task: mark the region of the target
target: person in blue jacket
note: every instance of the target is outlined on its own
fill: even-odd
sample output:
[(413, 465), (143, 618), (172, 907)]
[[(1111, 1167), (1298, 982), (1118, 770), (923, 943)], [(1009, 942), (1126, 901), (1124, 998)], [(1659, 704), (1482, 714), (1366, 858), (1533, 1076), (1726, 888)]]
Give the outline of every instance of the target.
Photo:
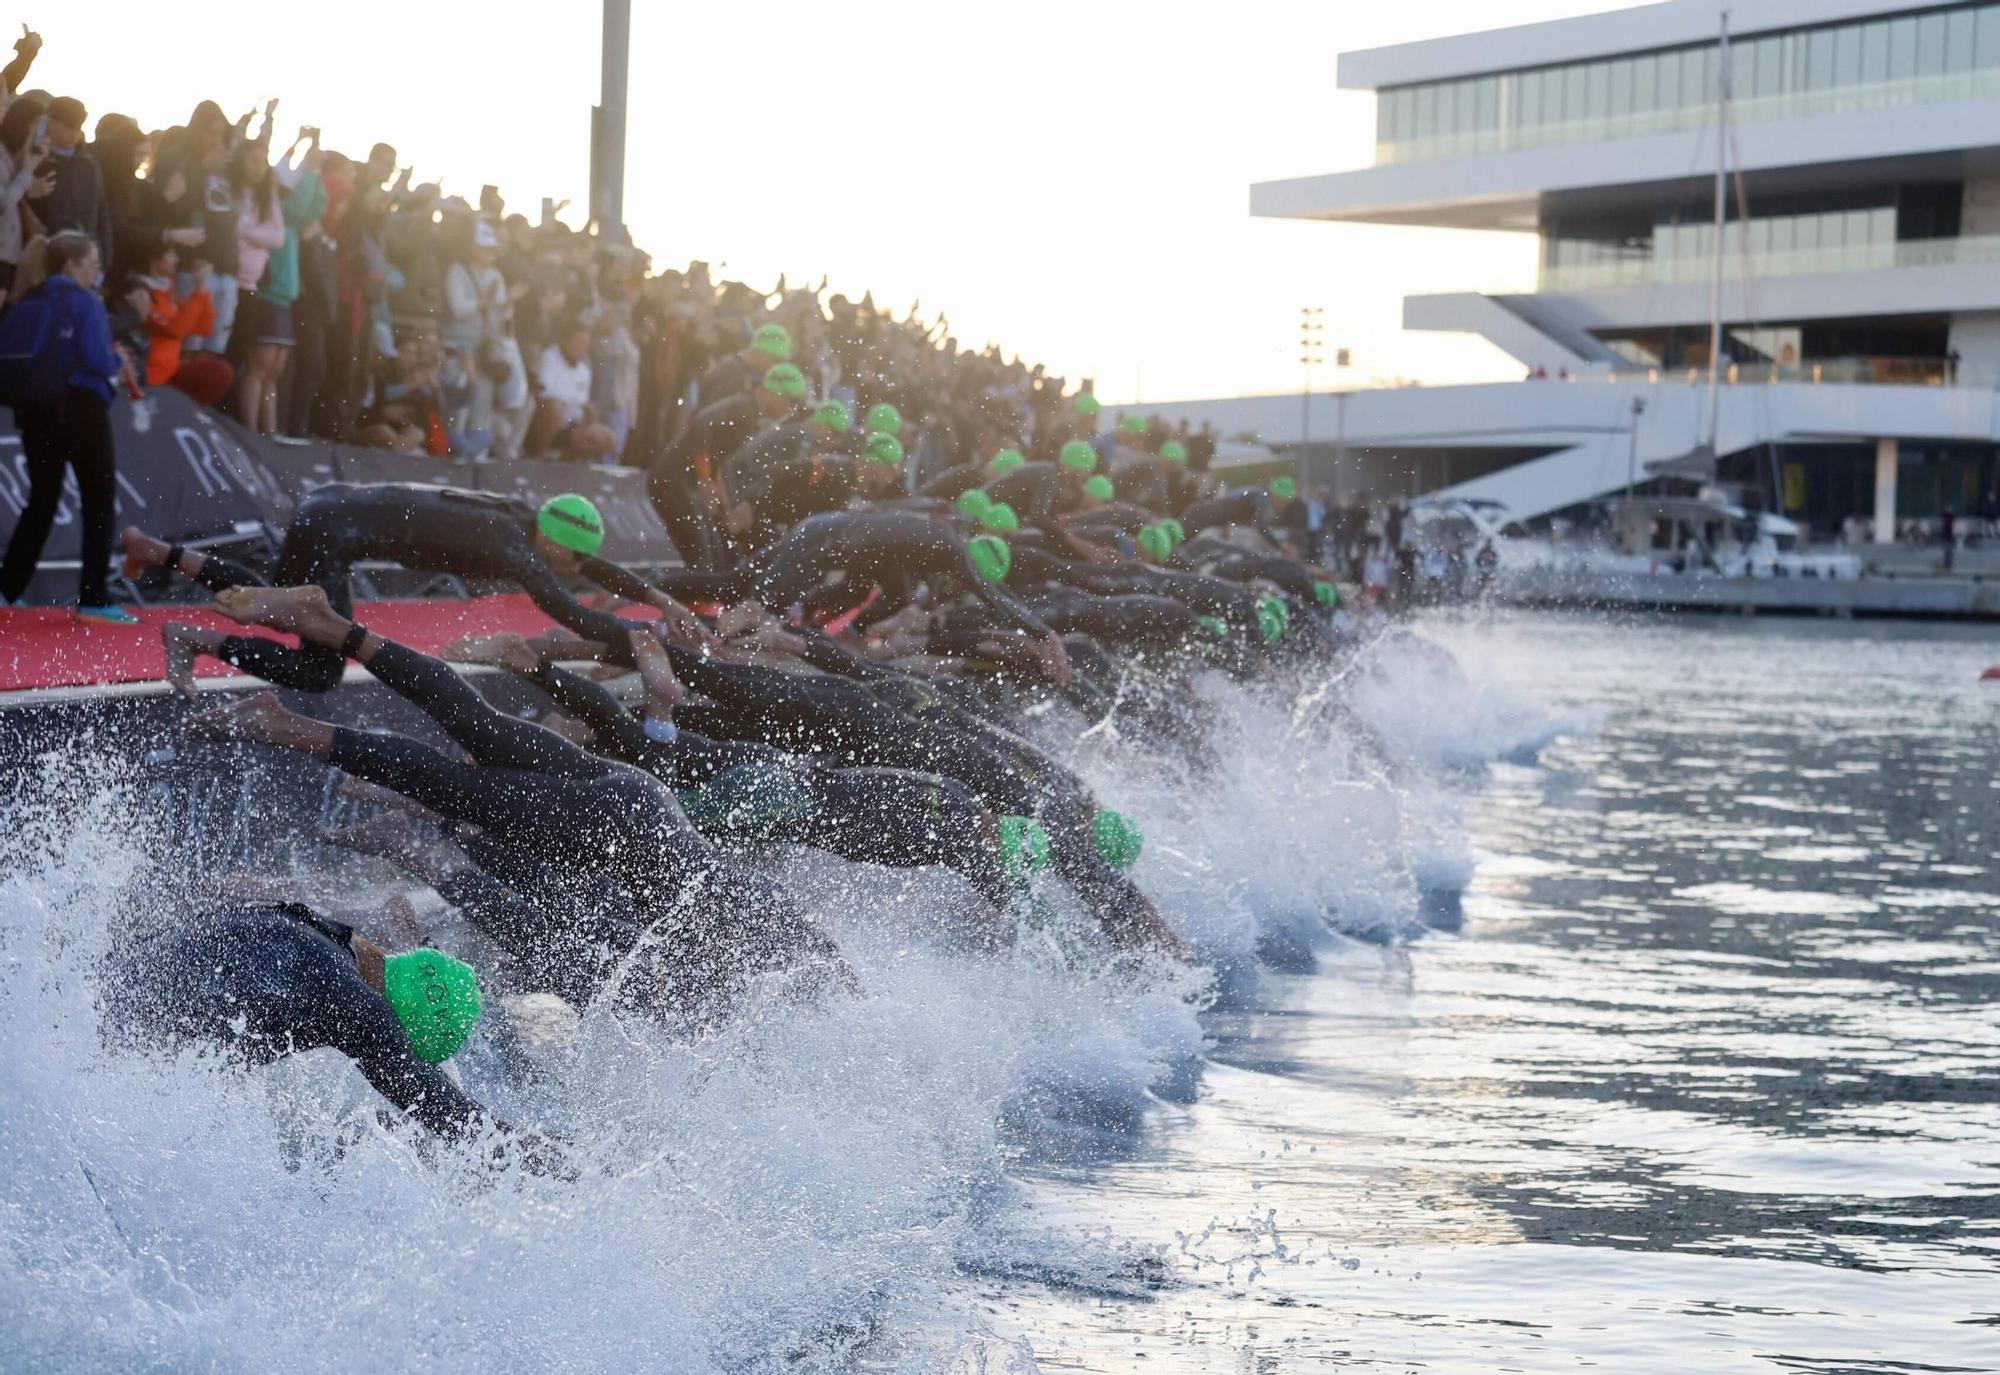
[(74, 469), (81, 502), (82, 534), (79, 619), (131, 626), (137, 620), (111, 602), (107, 582), (115, 525), (115, 447), (109, 413), (117, 381), (129, 370), (114, 345), (107, 312), (96, 291), (103, 272), (98, 247), (87, 234), (71, 231), (53, 235), (46, 246), (47, 279), (34, 290), (54, 300), (56, 328), (50, 333), (51, 346), (69, 351), (66, 385), (55, 401), (15, 407), (31, 491), (0, 563), (0, 601), (17, 602), (35, 573), (62, 491), (66, 469)]

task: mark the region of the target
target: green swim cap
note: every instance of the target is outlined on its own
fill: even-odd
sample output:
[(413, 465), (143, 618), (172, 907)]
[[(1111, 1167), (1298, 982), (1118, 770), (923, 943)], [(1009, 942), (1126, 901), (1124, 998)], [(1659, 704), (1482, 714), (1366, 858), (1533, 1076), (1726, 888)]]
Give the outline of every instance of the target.
[(838, 432), (846, 433), (852, 429), (852, 418), (850, 409), (844, 401), (834, 400), (817, 407), (813, 414), (814, 420), (823, 425)]
[(754, 331), (751, 346), (754, 351), (761, 352), (781, 362), (791, 359), (793, 348), (792, 341), (787, 328), (774, 322), (761, 325)]
[(1221, 618), (1210, 615), (1197, 616), (1197, 621), (1200, 626), (1211, 634), (1218, 637), (1227, 637), (1229, 630), (1227, 623)]
[(978, 521), (994, 504), (986, 492), (978, 488), (968, 490), (959, 497), (955, 505), (957, 512)]
[(1258, 626), (1261, 636), (1267, 644), (1275, 644), (1285, 633), (1289, 625), (1290, 610), (1287, 604), (1280, 597), (1268, 596), (1259, 600), (1257, 611)]
[(1049, 840), (1045, 829), (1034, 819), (1016, 815), (1006, 815), (999, 818), (999, 856), (1003, 870), (1008, 878), (1018, 883), (1047, 868), (1050, 856)]
[(1187, 534), (1184, 526), (1176, 519), (1167, 516), (1156, 523), (1167, 532), (1176, 547), (1187, 541)]
[(1160, 450), (1159, 457), (1164, 460), (1176, 463), (1186, 463), (1188, 455), (1185, 446), (1178, 441), (1170, 441), (1163, 444)]
[(1014, 533), (1020, 529), (1020, 521), (1014, 508), (1009, 503), (989, 501), (988, 509), (980, 516), (982, 525), (985, 529), (998, 533)]
[(988, 468), (992, 475), (999, 476), (1024, 466), (1027, 460), (1019, 450), (1010, 448), (1000, 450), (989, 463)]
[(988, 582), (1003, 583), (1011, 567), (1011, 551), (1006, 542), (997, 536), (989, 534), (976, 537), (967, 544), (967, 554), (977, 574)]
[(899, 434), (902, 426), (902, 417), (897, 407), (889, 403), (881, 402), (871, 406), (867, 413), (867, 427), (870, 432), (877, 433)]
[(1284, 500), (1294, 499), (1297, 494), (1297, 488), (1295, 480), (1288, 476), (1279, 476), (1271, 480), (1268, 490), (1272, 496)]
[(1143, 851), (1143, 837), (1136, 825), (1120, 813), (1109, 809), (1099, 811), (1093, 826), (1093, 840), (1101, 856), (1120, 871), (1131, 869)]
[(900, 468), (904, 460), (904, 449), (894, 433), (876, 432), (869, 436), (864, 448), (864, 460), (869, 463)]
[(807, 395), (807, 386), (803, 373), (794, 365), (787, 362), (774, 365), (766, 373), (763, 380), (764, 387), (776, 394), (802, 400)]
[(1121, 434), (1132, 435), (1144, 434), (1146, 428), (1146, 421), (1141, 415), (1129, 413), (1120, 418), (1118, 429)]
[(1082, 440), (1071, 440), (1063, 445), (1060, 451), (1059, 461), (1062, 467), (1075, 471), (1087, 473), (1094, 471), (1098, 462), (1098, 455), (1092, 445)]
[(549, 499), (539, 508), (536, 525), (539, 534), (553, 543), (585, 557), (594, 556), (603, 545), (605, 534), (603, 518), (593, 502), (580, 494), (566, 493)]
[(469, 965), (440, 951), (428, 948), (387, 957), (384, 962), (383, 994), (405, 1030), (419, 1059), (433, 1066), (449, 1058), (463, 1045), (484, 1009), (475, 972)]
[(1169, 559), (1173, 551), (1171, 535), (1161, 524), (1156, 522), (1141, 529), (1137, 537), (1137, 542), (1141, 550), (1154, 561), (1163, 563)]
[(1085, 483), (1083, 490), (1085, 495), (1101, 501), (1111, 501), (1115, 495), (1115, 488), (1110, 478), (1100, 474), (1092, 477)]
[(1091, 392), (1083, 392), (1076, 397), (1074, 403), (1075, 409), (1080, 415), (1091, 417), (1098, 415), (1101, 409), (1101, 404)]
[(1313, 584), (1314, 597), (1322, 607), (1337, 608), (1340, 600), (1339, 591), (1335, 585), (1323, 579), (1314, 579)]

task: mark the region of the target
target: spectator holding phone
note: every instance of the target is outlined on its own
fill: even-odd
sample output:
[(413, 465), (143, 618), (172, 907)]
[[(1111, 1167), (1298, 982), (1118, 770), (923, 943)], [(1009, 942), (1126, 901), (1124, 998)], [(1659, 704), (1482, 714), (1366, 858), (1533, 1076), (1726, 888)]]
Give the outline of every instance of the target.
[(82, 145), (87, 112), (82, 102), (70, 97), (57, 97), (47, 108), (46, 142), (55, 174), (53, 187), (42, 195), (29, 194), (29, 206), (45, 231), (52, 234), (75, 229), (115, 252), (113, 212), (98, 165)]
[(55, 187), (55, 169), (47, 164), (48, 147), (36, 139), (37, 130), (44, 130), (45, 105), (31, 98), (23, 97), (15, 100), (0, 118), (0, 300), (11, 291), (24, 244), (22, 208), (25, 201), (46, 197)]
[[(82, 508), (79, 618), (108, 624), (133, 625), (137, 620), (109, 602), (108, 575), (114, 533), (116, 491), (115, 452), (109, 410), (120, 377), (133, 386), (128, 364), (115, 349), (106, 308), (97, 293), (103, 272), (98, 248), (87, 235), (69, 230), (50, 237), (45, 252), (46, 279), (29, 294), (48, 315), (50, 327), (40, 331), (44, 349), (57, 353), (50, 371), (61, 379), (52, 399), (18, 400), (14, 407), (30, 482), (30, 493), (0, 564), (0, 601), (17, 602), (34, 575), (61, 496), (67, 470), (74, 470)], [(26, 302), (16, 312), (25, 317)]]

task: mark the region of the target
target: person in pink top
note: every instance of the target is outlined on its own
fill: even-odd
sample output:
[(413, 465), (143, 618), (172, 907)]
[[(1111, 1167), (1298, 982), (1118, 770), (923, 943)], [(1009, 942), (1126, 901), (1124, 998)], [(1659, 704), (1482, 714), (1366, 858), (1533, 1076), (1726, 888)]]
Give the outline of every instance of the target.
[(257, 425), (264, 397), (274, 386), (290, 341), (272, 342), (268, 308), (257, 297), (272, 253), (286, 243), (286, 230), (266, 143), (252, 140), (238, 147), (230, 171), (238, 208), (238, 266), (239, 302), (236, 327), (232, 336), (240, 372), (236, 395), (237, 416), (251, 426)]

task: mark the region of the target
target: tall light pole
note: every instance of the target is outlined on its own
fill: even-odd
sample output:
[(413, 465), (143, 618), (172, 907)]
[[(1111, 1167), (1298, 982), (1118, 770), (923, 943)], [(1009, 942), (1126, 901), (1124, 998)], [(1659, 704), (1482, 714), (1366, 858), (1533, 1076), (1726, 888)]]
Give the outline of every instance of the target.
[(1300, 311), (1300, 345), (1299, 360), (1303, 375), (1301, 440), (1296, 465), (1296, 481), (1302, 491), (1307, 487), (1310, 444), (1310, 401), (1312, 390), (1312, 369), (1323, 362), (1323, 307), (1302, 307)]
[(600, 237), (611, 242), (624, 242), (623, 197), (625, 167), (631, 0), (603, 0), (600, 103), (592, 109), (590, 216), (595, 221)]

